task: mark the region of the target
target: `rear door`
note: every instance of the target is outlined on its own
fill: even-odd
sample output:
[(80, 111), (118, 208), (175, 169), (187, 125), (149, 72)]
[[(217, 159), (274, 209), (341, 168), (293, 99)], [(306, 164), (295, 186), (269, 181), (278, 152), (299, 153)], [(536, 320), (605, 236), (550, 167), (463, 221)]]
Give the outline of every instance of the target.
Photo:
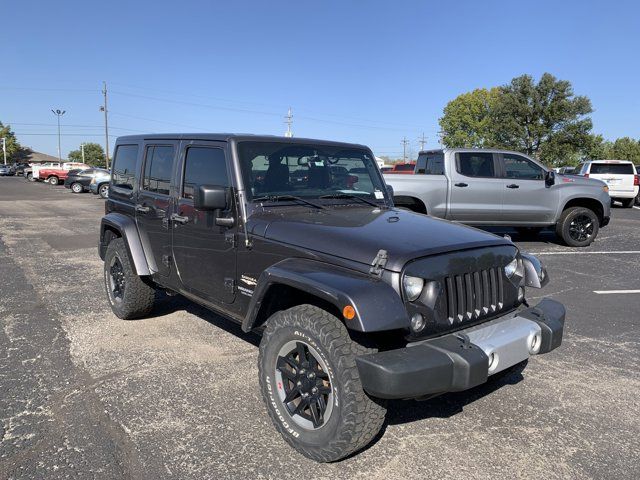
[(467, 223), (490, 225), (498, 223), (502, 220), (503, 184), (503, 179), (499, 177), (497, 155), (491, 152), (470, 152), (456, 152), (451, 171), (451, 184), (449, 198), (449, 209), (446, 218)]
[(179, 176), (181, 180), (177, 193), (176, 220), (173, 221), (173, 254), (181, 282), (184, 288), (194, 294), (211, 302), (229, 304), (235, 300), (236, 259), (235, 242), (235, 227), (231, 227), (216, 225), (215, 219), (217, 215), (236, 218), (234, 204), (228, 212), (201, 211), (194, 207), (194, 192), (202, 185), (230, 187), (230, 173), (224, 142), (185, 141), (181, 148), (181, 156), (183, 160)]
[(504, 190), (502, 213), (503, 220), (516, 225), (520, 223), (528, 224), (537, 223), (553, 224), (558, 204), (558, 189), (553, 186), (547, 187), (545, 183), (545, 170), (534, 162), (521, 155), (510, 153), (499, 154), (504, 178), (503, 186)]
[(174, 141), (163, 141), (145, 143), (143, 169), (136, 206), (136, 219), (142, 242), (147, 252), (152, 252), (159, 274), (165, 277), (169, 273), (171, 249), (171, 235), (169, 218), (172, 213), (173, 202), (171, 195), (171, 184), (178, 143)]
[(609, 190), (609, 195), (612, 197), (619, 195), (626, 197), (633, 197), (634, 189), (634, 166), (630, 163), (617, 162), (611, 161), (605, 162), (592, 162), (589, 174), (589, 178), (599, 179), (607, 183)]

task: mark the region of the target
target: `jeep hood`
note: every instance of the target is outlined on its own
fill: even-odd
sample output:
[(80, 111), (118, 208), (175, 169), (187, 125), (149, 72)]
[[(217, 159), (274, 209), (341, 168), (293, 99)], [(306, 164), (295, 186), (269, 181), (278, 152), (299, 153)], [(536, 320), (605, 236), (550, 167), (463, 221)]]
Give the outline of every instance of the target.
[(310, 210), (300, 206), (292, 207), (281, 206), (256, 211), (250, 216), (247, 228), (250, 233), (274, 241), (329, 255), (371, 265), (379, 250), (386, 250), (388, 255), (386, 270), (400, 271), (407, 262), (416, 258), (446, 252), (496, 245), (512, 244), (509, 240), (474, 228), (416, 213), (394, 209), (388, 210), (350, 205), (342, 207), (329, 207), (323, 210)]

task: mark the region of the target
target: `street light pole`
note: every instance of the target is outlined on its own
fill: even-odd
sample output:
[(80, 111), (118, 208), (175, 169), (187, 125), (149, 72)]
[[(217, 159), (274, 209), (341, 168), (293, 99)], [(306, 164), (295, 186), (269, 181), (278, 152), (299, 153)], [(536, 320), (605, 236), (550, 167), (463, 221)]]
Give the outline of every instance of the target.
[(82, 160), (83, 165), (85, 162), (86, 164), (85, 159), (85, 155), (84, 148), (85, 144), (83, 143), (81, 143)]
[(65, 114), (66, 111), (58, 109), (55, 110), (51, 109), (52, 113), (57, 116), (58, 136), (58, 158), (60, 163), (61, 161), (61, 142), (60, 123), (60, 117)]
[(6, 155), (6, 139), (4, 136), (2, 139), (3, 146), (4, 164), (5, 165), (7, 164)]
[(102, 91), (104, 99), (104, 104), (100, 107), (100, 111), (104, 112), (105, 139), (105, 164), (107, 169), (109, 169), (109, 145), (108, 122), (107, 96), (108, 95), (106, 82), (103, 82), (103, 89)]

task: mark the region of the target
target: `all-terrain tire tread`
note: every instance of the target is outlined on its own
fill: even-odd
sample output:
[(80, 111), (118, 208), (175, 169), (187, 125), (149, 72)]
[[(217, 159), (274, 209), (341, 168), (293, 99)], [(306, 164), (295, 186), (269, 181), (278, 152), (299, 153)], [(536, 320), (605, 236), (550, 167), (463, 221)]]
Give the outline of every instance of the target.
[(297, 326), (316, 333), (321, 344), (327, 351), (336, 371), (336, 377), (345, 379), (341, 385), (343, 393), (341, 398), (343, 419), (339, 422), (347, 428), (341, 428), (341, 434), (326, 446), (309, 448), (297, 442), (285, 431), (273, 410), (269, 406), (266, 395), (263, 394), (269, 415), (277, 429), (291, 446), (302, 454), (319, 462), (331, 462), (345, 457), (368, 445), (381, 429), (385, 421), (386, 408), (383, 402), (369, 397), (363, 390), (355, 360), (356, 356), (374, 352), (374, 349), (367, 348), (351, 340), (344, 324), (333, 315), (315, 306), (309, 305), (300, 305), (275, 314), (269, 319), (260, 345), (259, 362), (259, 375), (262, 391), (266, 392), (262, 362), (269, 339), (279, 328)]

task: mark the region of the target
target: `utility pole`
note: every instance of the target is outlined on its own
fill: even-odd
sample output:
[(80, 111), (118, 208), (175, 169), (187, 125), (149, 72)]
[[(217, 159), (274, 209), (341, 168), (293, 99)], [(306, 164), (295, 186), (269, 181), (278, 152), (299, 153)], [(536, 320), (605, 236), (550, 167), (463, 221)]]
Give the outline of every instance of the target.
[(426, 138), (423, 131), (421, 136), (418, 140), (420, 144), (420, 151), (423, 151), (425, 146), (427, 142)]
[(2, 139), (3, 149), (4, 161), (4, 165), (8, 164), (7, 163), (6, 156), (6, 139), (4, 136)]
[(109, 143), (108, 124), (108, 120), (107, 97), (107, 89), (106, 82), (103, 82), (103, 88), (102, 92), (104, 97), (104, 101), (103, 106), (100, 107), (100, 111), (104, 111), (105, 138), (105, 164), (107, 169), (109, 169)]
[(65, 114), (66, 111), (58, 109), (54, 110), (55, 109), (51, 109), (52, 113), (57, 116), (58, 138), (58, 156), (59, 162), (62, 162), (61, 157), (61, 142), (60, 123), (60, 117)]
[(82, 158), (82, 162), (84, 165), (85, 161), (85, 157), (84, 146), (85, 146), (84, 142), (79, 146), (81, 146)]
[(406, 150), (409, 143), (409, 142), (405, 136), (402, 141), (403, 149), (403, 162), (407, 163), (407, 157)]
[(291, 128), (293, 121), (292, 109), (289, 107), (287, 115), (285, 117), (285, 124), (287, 124), (287, 130), (285, 134), (285, 137), (289, 137), (289, 138), (293, 137), (293, 133), (291, 129)]

